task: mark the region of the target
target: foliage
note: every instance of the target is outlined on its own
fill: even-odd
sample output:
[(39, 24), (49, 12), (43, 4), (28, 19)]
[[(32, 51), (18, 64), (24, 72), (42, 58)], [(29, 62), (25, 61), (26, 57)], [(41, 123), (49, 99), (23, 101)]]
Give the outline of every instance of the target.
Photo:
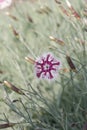
[[(0, 109), (1, 113), (0, 120), (0, 128), (16, 129), (21, 130), (55, 130), (78, 130), (82, 129), (85, 130), (85, 125), (87, 118), (86, 111), (87, 113), (87, 91), (87, 44), (87, 15), (85, 2), (83, 0), (73, 1), (70, 0), (71, 6), (67, 2), (67, 0), (61, 2), (57, 0), (50, 0), (34, 2), (33, 4), (28, 1), (18, 4), (18, 2), (13, 6), (7, 10), (1, 11), (0, 22), (0, 34), (1, 32), (0, 40)], [(46, 52), (51, 52), (62, 61), (62, 68), (58, 74), (58, 78), (54, 81), (50, 82), (43, 80), (39, 80), (34, 74), (34, 65), (26, 61), (25, 57), (36, 60), (36, 58)]]

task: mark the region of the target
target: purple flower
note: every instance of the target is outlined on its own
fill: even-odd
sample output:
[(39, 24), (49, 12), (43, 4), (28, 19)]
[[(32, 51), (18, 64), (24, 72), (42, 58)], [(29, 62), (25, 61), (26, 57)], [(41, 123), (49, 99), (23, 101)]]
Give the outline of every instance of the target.
[(12, 1), (13, 0), (0, 0), (0, 9), (3, 9), (11, 5)]
[(82, 130), (87, 130), (87, 121), (84, 125)]
[(57, 75), (61, 65), (61, 63), (58, 59), (53, 56), (53, 54), (49, 53), (45, 54), (44, 54), (35, 61), (35, 73), (36, 77), (40, 78), (44, 79), (42, 78), (49, 80), (56, 78)]

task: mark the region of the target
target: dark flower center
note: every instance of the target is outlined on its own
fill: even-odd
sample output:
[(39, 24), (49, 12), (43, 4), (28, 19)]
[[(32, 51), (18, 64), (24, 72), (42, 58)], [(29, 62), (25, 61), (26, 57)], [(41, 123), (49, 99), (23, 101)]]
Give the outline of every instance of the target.
[(45, 71), (49, 70), (50, 66), (50, 65), (46, 63), (44, 66), (44, 70), (47, 70)]

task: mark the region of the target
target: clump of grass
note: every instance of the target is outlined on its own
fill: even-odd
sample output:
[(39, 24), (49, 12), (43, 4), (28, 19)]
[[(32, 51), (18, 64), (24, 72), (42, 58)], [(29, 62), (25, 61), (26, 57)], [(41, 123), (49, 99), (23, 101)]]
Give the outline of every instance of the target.
[[(42, 130), (78, 130), (82, 129), (85, 130), (85, 125), (87, 118), (86, 114), (87, 110), (87, 102), (86, 104), (87, 96), (87, 52), (87, 48), (86, 41), (87, 43), (86, 18), (86, 7), (84, 2), (80, 0), (78, 1), (65, 1), (52, 0), (51, 2), (47, 1), (44, 5), (43, 1), (34, 4), (27, 2), (22, 3), (19, 5), (16, 4), (12, 9), (12, 12), (2, 12), (0, 17), (1, 23), (2, 36), (0, 39), (1, 44), (0, 45), (1, 50), (0, 55), (1, 59), (0, 60), (0, 84), (1, 88), (0, 93), (5, 93), (1, 97), (1, 109), (2, 112), (0, 120), (0, 129), (4, 129), (7, 128), (11, 129)], [(59, 73), (58, 78), (54, 81), (50, 83), (44, 80), (39, 80), (35, 77), (34, 72), (34, 63), (32, 59), (35, 59), (44, 52), (51, 52), (55, 54), (61, 60), (62, 64), (62, 68)], [(31, 63), (27, 62), (24, 57), (31, 57), (27, 60)], [(6, 111), (2, 111), (5, 107)]]

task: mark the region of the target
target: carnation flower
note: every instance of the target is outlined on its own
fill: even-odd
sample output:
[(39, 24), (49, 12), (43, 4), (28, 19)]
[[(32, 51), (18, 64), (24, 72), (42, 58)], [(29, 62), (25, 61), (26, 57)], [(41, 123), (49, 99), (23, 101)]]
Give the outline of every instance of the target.
[(0, 0), (0, 9), (3, 9), (11, 5), (12, 1), (13, 0)]
[(44, 54), (35, 61), (35, 74), (37, 78), (39, 78), (44, 79), (42, 78), (49, 80), (55, 79), (57, 77), (59, 69), (60, 69), (61, 65), (60, 59), (59, 61), (57, 58), (52, 55), (54, 54), (48, 53), (46, 54)]

